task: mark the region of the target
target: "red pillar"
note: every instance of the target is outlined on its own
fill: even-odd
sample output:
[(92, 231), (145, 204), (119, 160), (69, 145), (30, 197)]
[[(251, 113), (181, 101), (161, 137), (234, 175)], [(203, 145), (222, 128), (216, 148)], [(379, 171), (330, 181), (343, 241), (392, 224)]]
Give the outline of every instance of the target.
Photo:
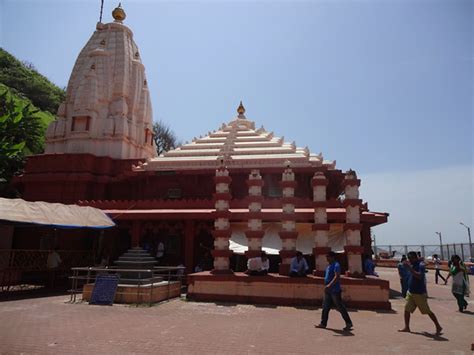
[(188, 274), (194, 272), (194, 238), (195, 232), (194, 221), (190, 220), (185, 221), (184, 236), (184, 264), (186, 268), (186, 273)]

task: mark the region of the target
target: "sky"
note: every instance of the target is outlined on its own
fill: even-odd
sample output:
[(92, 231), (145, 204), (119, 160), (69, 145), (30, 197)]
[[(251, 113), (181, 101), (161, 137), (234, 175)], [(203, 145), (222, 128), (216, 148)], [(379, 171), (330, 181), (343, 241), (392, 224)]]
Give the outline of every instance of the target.
[[(355, 169), (362, 180), (361, 195), (372, 210), (390, 212), (389, 223), (373, 229), (379, 244), (437, 243), (436, 231), (441, 231), (446, 242), (467, 242), (467, 234), (460, 221), (474, 228), (473, 93), (474, 6), (471, 0), (429, 0), (279, 1), (201, 0), (175, 1), (123, 0), (122, 5), (127, 15), (124, 24), (131, 28), (145, 67), (153, 105), (154, 119), (166, 122), (183, 142), (217, 128), (234, 117), (239, 101), (243, 100), (247, 118), (302, 147), (308, 146), (313, 153), (323, 152), (325, 159), (336, 160), (339, 170)], [(43, 74), (59, 86), (65, 87), (77, 56), (95, 29), (100, 9), (100, 0), (0, 0), (0, 46), (21, 60), (30, 62)], [(103, 22), (112, 22), (111, 11), (119, 1), (105, 0)]]

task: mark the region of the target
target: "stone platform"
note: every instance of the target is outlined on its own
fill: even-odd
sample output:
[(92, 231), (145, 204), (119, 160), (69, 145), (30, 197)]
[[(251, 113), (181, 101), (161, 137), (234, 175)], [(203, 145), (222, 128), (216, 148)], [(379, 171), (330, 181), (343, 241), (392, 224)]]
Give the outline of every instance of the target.
[[(137, 303), (155, 303), (172, 298), (179, 297), (181, 292), (181, 283), (177, 281), (166, 282), (168, 281), (163, 281), (157, 283), (141, 285), (139, 287), (136, 285), (119, 284), (117, 290), (114, 300), (114, 303), (134, 304)], [(88, 301), (90, 300), (91, 295), (94, 285), (93, 283), (84, 285), (82, 294), (83, 300)]]
[[(276, 274), (270, 274), (266, 276), (250, 276), (243, 273), (238, 273), (223, 275), (215, 275), (208, 272), (201, 272), (188, 275), (188, 299), (199, 301), (218, 301), (259, 304), (304, 306), (316, 306), (321, 305), (324, 291), (324, 278), (310, 275), (303, 278), (293, 278)], [(389, 281), (371, 277), (361, 279), (342, 276), (341, 281), (343, 292), (343, 299), (348, 307), (362, 309), (381, 309), (388, 310), (392, 308), (389, 299)]]

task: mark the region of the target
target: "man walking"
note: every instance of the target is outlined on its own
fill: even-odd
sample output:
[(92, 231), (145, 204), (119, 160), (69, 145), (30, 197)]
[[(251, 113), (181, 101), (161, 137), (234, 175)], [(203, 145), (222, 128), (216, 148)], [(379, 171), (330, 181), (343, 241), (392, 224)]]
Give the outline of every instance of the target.
[(403, 332), (410, 332), (410, 315), (416, 310), (417, 306), (422, 314), (428, 314), (428, 315), (435, 325), (436, 329), (436, 335), (442, 335), (442, 329), (434, 313), (429, 308), (427, 300), (427, 291), (425, 281), (425, 272), (424, 263), (422, 263), (415, 252), (412, 251), (408, 253), (408, 258), (409, 262), (405, 262), (408, 268), (410, 275), (404, 315), (405, 327), (398, 331)]
[(352, 322), (342, 301), (341, 292), (340, 279), (341, 269), (340, 265), (336, 260), (336, 254), (333, 252), (329, 252), (326, 256), (329, 264), (326, 268), (325, 273), (325, 278), (324, 282), (325, 286), (323, 303), (323, 307), (321, 321), (317, 328), (326, 328), (330, 309), (333, 304), (341, 314), (346, 324), (346, 326), (342, 329), (345, 331), (350, 331), (353, 326)]
[(435, 283), (438, 284), (438, 278), (441, 278), (446, 284), (446, 279), (444, 278), (440, 272), (441, 268), (441, 261), (436, 253), (432, 256), (432, 260), (435, 266)]
[(406, 255), (402, 255), (402, 257), (400, 261), (397, 266), (398, 271), (400, 279), (401, 288), (401, 292), (404, 299), (405, 298), (408, 290), (408, 283), (410, 276), (410, 272), (406, 263), (407, 258)]

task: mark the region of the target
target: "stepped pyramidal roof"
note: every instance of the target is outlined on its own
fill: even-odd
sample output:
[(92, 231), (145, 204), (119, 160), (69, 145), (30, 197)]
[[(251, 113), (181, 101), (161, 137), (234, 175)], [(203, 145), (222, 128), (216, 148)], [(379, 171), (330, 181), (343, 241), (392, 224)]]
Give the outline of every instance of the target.
[(214, 169), (222, 160), (228, 168), (256, 168), (281, 167), (288, 165), (295, 167), (317, 167), (324, 166), (331, 170), (335, 168), (335, 161), (324, 161), (322, 154), (312, 154), (307, 147), (297, 147), (295, 143), (284, 142), (284, 137), (276, 137), (273, 132), (267, 131), (263, 126), (257, 129), (254, 122), (246, 118), (245, 109), (241, 102), (237, 110), (238, 116), (228, 123), (223, 125), (218, 129), (198, 138), (194, 138), (191, 142), (169, 151), (157, 157), (149, 159), (145, 162), (133, 167), (133, 171), (160, 171), (181, 170)]

